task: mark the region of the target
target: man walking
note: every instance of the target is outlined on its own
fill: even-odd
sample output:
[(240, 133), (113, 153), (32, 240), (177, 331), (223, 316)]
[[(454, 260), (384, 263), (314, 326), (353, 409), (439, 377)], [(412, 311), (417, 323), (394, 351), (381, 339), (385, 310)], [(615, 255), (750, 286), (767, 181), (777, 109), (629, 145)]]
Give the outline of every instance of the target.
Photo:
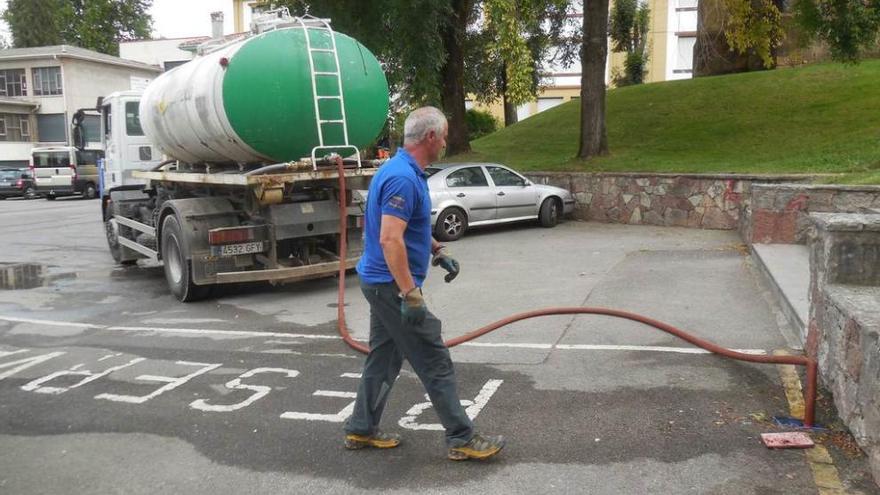
[(365, 215), (365, 250), (357, 267), (363, 292), (370, 306), (370, 352), (366, 359), (353, 414), (345, 425), (345, 445), (348, 449), (396, 447), (400, 442), (399, 435), (379, 431), (378, 425), (390, 391), (398, 375), (404, 359), (408, 360), (422, 383), (445, 430), (449, 460), (485, 459), (497, 454), (505, 444), (504, 438), (477, 434), (459, 399), (455, 375), (449, 352), (441, 337), (441, 322), (427, 310), (421, 288), (427, 274), (429, 259), (449, 272), (445, 281), (450, 282), (459, 273), (459, 265), (432, 236), (431, 203), (424, 169), (438, 159), (446, 144), (448, 126), (445, 116), (435, 107), (422, 107), (412, 112), (406, 119), (404, 129), (404, 147), (376, 173), (370, 184)]

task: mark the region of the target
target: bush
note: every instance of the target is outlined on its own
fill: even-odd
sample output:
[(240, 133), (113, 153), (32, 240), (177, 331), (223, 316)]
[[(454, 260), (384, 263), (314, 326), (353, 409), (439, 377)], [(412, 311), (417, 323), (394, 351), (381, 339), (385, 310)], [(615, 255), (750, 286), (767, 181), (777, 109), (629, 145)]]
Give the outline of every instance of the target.
[(498, 128), (498, 124), (493, 115), (489, 112), (472, 109), (466, 111), (466, 119), (468, 131), (468, 136), (469, 140), (474, 140), (491, 133), (495, 132)]

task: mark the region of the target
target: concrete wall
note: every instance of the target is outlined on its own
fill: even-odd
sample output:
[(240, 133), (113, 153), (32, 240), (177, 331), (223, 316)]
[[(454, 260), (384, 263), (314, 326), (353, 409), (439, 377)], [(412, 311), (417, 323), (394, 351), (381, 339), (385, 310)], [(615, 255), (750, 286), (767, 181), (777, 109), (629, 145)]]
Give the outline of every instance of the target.
[(837, 214), (822, 213), (809, 215), (810, 268), (811, 272), (810, 293), (811, 304), (806, 352), (817, 357), (823, 383), (831, 391), (840, 416), (860, 446), (869, 456), (874, 479), (880, 482), (880, 214)]
[(132, 89), (132, 77), (136, 78), (135, 83), (155, 79), (161, 73), (158, 69), (154, 71), (105, 64), (75, 59), (66, 59), (64, 65), (64, 95), (67, 101), (68, 108), (71, 113), (80, 108), (94, 108), (98, 97), (114, 92)]
[(120, 57), (126, 59), (157, 66), (162, 67), (165, 62), (172, 61), (191, 60), (194, 56), (192, 52), (181, 50), (177, 46), (192, 38), (176, 38), (172, 39), (152, 40), (120, 42)]

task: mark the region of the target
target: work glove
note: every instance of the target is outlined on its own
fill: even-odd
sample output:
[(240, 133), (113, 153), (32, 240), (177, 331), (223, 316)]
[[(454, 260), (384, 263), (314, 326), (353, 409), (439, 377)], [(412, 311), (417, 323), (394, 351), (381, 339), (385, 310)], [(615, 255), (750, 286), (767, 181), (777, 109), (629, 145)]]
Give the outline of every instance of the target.
[(459, 263), (453, 258), (449, 254), (444, 247), (442, 247), (436, 251), (432, 259), (432, 265), (441, 267), (448, 272), (443, 279), (448, 283), (455, 279), (459, 273), (460, 269)]
[(403, 322), (408, 325), (419, 325), (423, 323), (426, 317), (427, 309), (420, 288), (416, 287), (405, 294), (401, 294), (401, 302), (400, 309)]

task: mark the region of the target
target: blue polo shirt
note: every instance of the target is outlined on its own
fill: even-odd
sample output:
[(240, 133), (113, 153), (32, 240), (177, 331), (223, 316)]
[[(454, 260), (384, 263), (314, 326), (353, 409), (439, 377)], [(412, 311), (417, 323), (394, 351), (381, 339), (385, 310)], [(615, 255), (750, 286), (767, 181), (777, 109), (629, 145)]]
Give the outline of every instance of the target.
[(395, 156), (382, 165), (370, 183), (365, 212), (365, 250), (356, 268), (362, 281), (369, 284), (387, 283), (393, 281), (393, 277), (387, 266), (379, 241), (382, 215), (392, 215), (407, 222), (404, 237), (410, 270), (416, 285), (421, 287), (427, 274), (431, 254), (432, 236), (431, 213), (431, 201), (427, 181), (427, 176), (405, 149), (399, 148)]

